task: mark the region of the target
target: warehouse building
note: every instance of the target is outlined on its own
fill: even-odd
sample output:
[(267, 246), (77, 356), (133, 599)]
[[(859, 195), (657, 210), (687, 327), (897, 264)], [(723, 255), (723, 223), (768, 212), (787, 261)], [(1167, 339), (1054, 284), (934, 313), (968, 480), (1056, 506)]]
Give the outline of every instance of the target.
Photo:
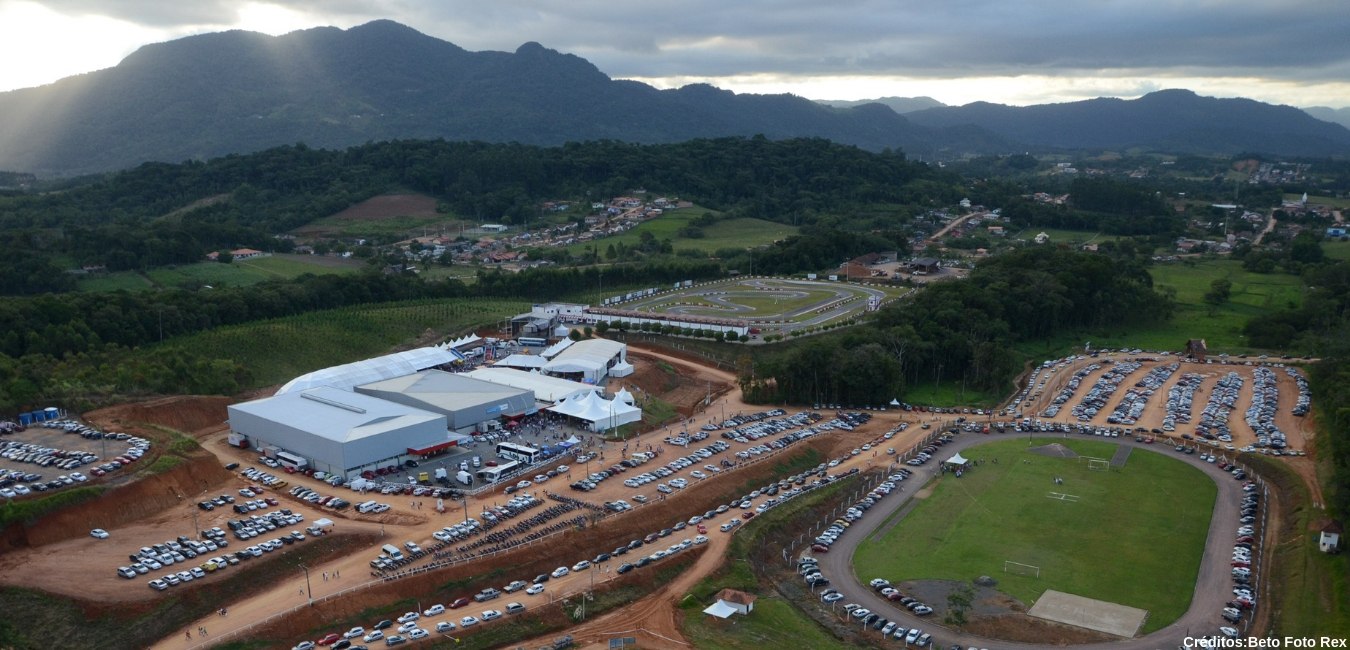
[(620, 342), (603, 339), (586, 339), (567, 347), (555, 356), (542, 368), (545, 373), (558, 377), (591, 383), (599, 383), (608, 376), (623, 377), (632, 374), (634, 370), (633, 366), (626, 361), (626, 344)]
[(463, 374), (470, 377), (493, 383), (531, 391), (534, 395), (537, 402), (550, 405), (572, 396), (580, 395), (585, 392), (596, 392), (601, 390), (596, 386), (540, 374), (533, 372), (526, 372), (509, 368), (481, 367)]
[(231, 431), (246, 436), (252, 446), (265, 452), (271, 447), (303, 458), (315, 469), (350, 477), (364, 470), (399, 464), (405, 458), (423, 455), (453, 446), (456, 439), (448, 433), (448, 416), (326, 385), (281, 393), (274, 396), (227, 407)]
[(531, 390), (493, 383), (464, 375), (435, 370), (425, 370), (413, 374), (357, 386), (357, 393), (393, 402), (421, 410), (446, 416), (451, 430), (462, 434), (492, 430), (502, 417), (513, 418), (535, 412), (535, 396)]
[(448, 345), (420, 348), (326, 368), (299, 376), (282, 386), (276, 393), (280, 394), (323, 386), (350, 390), (356, 386), (387, 379), (409, 375), (425, 369), (456, 364), (465, 361), (465, 355)]

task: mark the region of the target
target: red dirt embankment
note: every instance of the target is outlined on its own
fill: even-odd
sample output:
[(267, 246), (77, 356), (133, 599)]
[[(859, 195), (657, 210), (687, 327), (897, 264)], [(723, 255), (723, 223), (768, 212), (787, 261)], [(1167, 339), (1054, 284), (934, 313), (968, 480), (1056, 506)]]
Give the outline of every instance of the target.
[(137, 424), (147, 423), (169, 428), (189, 434), (216, 429), (225, 425), (228, 405), (237, 402), (236, 398), (221, 396), (173, 396), (145, 402), (119, 405), (97, 410), (85, 414), (86, 420), (106, 430), (117, 431), (128, 431), (136, 428)]
[(110, 490), (90, 501), (64, 508), (44, 516), (31, 525), (11, 525), (0, 539), (0, 551), (39, 546), (79, 536), (87, 536), (90, 529), (96, 526), (110, 528), (179, 507), (183, 501), (230, 480), (231, 476), (212, 456), (203, 454), (188, 460), (164, 473), (138, 479), (127, 485)]

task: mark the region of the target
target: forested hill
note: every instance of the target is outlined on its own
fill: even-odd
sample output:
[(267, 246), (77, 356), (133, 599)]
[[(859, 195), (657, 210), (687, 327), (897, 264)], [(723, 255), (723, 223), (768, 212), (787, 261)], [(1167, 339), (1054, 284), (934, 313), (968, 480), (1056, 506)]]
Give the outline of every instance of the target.
[(817, 139), (772, 141), (764, 138), (725, 138), (660, 145), (638, 145), (607, 141), (547, 148), (524, 145), (428, 141), (380, 142), (338, 151), (289, 146), (199, 163), (146, 164), (87, 185), (52, 193), (0, 195), (0, 295), (28, 294), (72, 289), (73, 281), (54, 260), (125, 270), (199, 261), (210, 250), (246, 246), (269, 251), (281, 243), (272, 237), (369, 198), (399, 188), (441, 197), (448, 207), (465, 218), (519, 223), (537, 212), (540, 201), (562, 198), (618, 196), (638, 187), (673, 195), (734, 214), (809, 226), (817, 217), (875, 204), (904, 204), (926, 200), (959, 185), (956, 178), (896, 153), (874, 153)]
[(1202, 97), (1188, 90), (1163, 90), (1132, 100), (1103, 98), (1067, 103), (1019, 107), (979, 102), (957, 107), (937, 107), (905, 114), (912, 122), (934, 128), (951, 128), (962, 125), (988, 130), (1006, 139), (1046, 147), (1074, 149), (1122, 149), (1138, 147), (1180, 153), (1235, 153), (1251, 151), (1283, 155), (1350, 156), (1350, 130), (1339, 124), (1318, 120), (1301, 110), (1287, 106), (1276, 106), (1242, 98), (1225, 99)]
[(820, 137), (877, 150), (888, 147), (930, 152), (938, 141), (980, 151), (1004, 151), (1007, 146), (984, 134), (956, 128), (949, 134), (916, 126), (880, 105), (838, 110), (790, 95), (738, 95), (702, 84), (662, 91), (637, 82), (612, 80), (586, 60), (527, 42), (514, 52), (471, 52), (394, 22), (378, 21), (349, 29), (315, 28), (276, 37), (241, 31), (200, 35), (140, 48), (115, 67), (61, 80), (51, 85), (0, 94), (0, 168), (51, 175), (120, 169), (146, 161), (176, 162), (252, 151), (299, 142), (324, 149), (389, 139), (438, 138), (547, 145), (601, 139), (651, 143), (674, 142), (703, 137), (763, 134), (771, 138)]

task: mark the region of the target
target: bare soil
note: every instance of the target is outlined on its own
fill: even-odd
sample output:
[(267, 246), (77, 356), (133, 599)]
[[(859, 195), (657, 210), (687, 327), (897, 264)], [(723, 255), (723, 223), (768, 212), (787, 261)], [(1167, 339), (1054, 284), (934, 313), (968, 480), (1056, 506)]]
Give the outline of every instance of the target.
[[(435, 198), (419, 194), (390, 194), (375, 197), (349, 207), (326, 218), (327, 220), (346, 221), (373, 221), (404, 217), (437, 217)], [(323, 236), (332, 230), (321, 225), (309, 224), (296, 229), (294, 233), (300, 236)]]

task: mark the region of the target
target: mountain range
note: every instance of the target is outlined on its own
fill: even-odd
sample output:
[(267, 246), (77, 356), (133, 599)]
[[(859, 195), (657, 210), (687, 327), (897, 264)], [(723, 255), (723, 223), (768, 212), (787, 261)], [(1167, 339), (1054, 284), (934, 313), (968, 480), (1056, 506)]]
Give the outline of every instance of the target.
[[(202, 159), (298, 142), (333, 149), (377, 140), (434, 138), (517, 142), (545, 145), (600, 139), (658, 143), (719, 136), (820, 137), (869, 149), (898, 148), (923, 159), (975, 154), (1069, 149), (1127, 148), (1221, 154), (1249, 151), (1285, 155), (1350, 155), (1350, 129), (1315, 119), (1297, 109), (1252, 101), (1205, 98), (1186, 91), (1160, 91), (1135, 100), (1102, 99), (1022, 108), (981, 103), (957, 107), (919, 104), (895, 98), (836, 108), (791, 95), (738, 94), (701, 83), (663, 91), (638, 82), (612, 79), (582, 58), (526, 42), (514, 52), (471, 52), (398, 23), (382, 20), (344, 30), (326, 26), (275, 37), (241, 30), (207, 34), (142, 47), (112, 68), (63, 79), (49, 85), (0, 93), (0, 169), (54, 176), (114, 170), (144, 162)], [(923, 108), (900, 115), (896, 109)]]

